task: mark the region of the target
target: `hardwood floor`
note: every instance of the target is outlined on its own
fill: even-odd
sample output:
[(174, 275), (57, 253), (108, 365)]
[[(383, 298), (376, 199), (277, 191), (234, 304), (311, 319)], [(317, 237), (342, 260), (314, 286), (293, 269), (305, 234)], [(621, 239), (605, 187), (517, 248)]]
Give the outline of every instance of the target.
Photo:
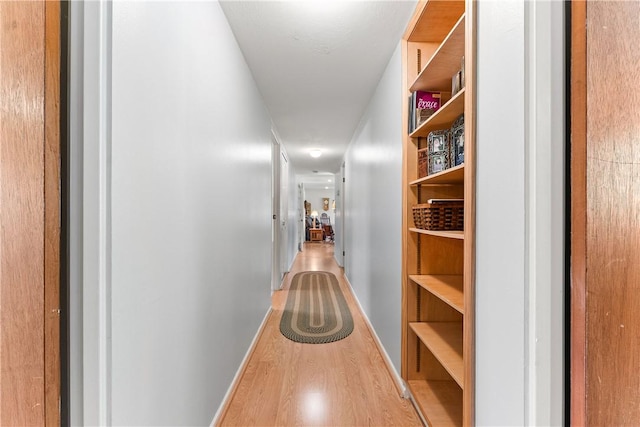
[[(370, 333), (340, 269), (333, 257), (334, 245), (323, 243), (309, 243), (297, 257), (291, 271), (287, 276), (282, 290), (275, 293), (272, 300), (273, 310), (237, 387), (218, 425), (224, 426), (422, 426), (421, 422), (410, 401), (401, 398), (381, 355)], [(279, 325), (290, 281), (297, 272), (309, 270), (333, 272), (338, 279), (354, 319), (354, 330), (350, 336), (337, 342), (325, 344), (302, 344), (291, 341), (280, 334)]]

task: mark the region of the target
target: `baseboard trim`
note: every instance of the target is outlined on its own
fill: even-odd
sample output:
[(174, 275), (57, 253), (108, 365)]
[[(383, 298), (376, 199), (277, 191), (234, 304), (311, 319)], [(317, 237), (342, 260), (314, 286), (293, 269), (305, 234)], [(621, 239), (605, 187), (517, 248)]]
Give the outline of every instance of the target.
[(272, 313), (272, 308), (269, 308), (263, 319), (261, 324), (249, 347), (249, 348), (242, 361), (238, 370), (231, 383), (229, 388), (226, 393), (221, 404), (213, 418), (210, 426), (213, 427), (223, 419), (236, 392), (241, 379), (246, 371), (249, 361), (255, 350), (257, 343), (264, 331), (267, 321)]
[(353, 288), (348, 278), (345, 273), (344, 278), (349, 286), (352, 295), (361, 313), (377, 347), (381, 354), (385, 363), (387, 369), (392, 378), (398, 392), (401, 397), (405, 399), (409, 397), (408, 390), (403, 380), (395, 368), (387, 352), (362, 306), (355, 292), (353, 292)]

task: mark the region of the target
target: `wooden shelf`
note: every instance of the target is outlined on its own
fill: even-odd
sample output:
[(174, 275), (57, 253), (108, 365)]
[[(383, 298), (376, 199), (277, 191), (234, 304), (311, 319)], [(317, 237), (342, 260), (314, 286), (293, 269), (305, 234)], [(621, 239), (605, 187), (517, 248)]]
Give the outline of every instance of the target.
[[(403, 102), (403, 204), (403, 259), (402, 356), (401, 374), (411, 392), (417, 408), (430, 426), (458, 426), (475, 425), (474, 367), (475, 363), (474, 333), (475, 287), (473, 274), (475, 262), (474, 238), (475, 222), (474, 212), (465, 212), (464, 230), (425, 230), (414, 227), (413, 207), (432, 198), (464, 198), (465, 207), (474, 206), (475, 156), (475, 60), (476, 2), (464, 0), (419, 0), (402, 41), (403, 73), (402, 86), (405, 99), (417, 90), (442, 92), (444, 104), (411, 133), (407, 131), (411, 124), (411, 104)], [(466, 163), (425, 177), (417, 178), (421, 157), (429, 133), (436, 130), (447, 130), (464, 113), (464, 147)], [(466, 85), (449, 99), (453, 77), (464, 65)]]
[(415, 16), (413, 22), (409, 23), (407, 32), (405, 34), (404, 38), (410, 42), (430, 42), (441, 43), (459, 18), (465, 11), (465, 4), (464, 0), (429, 0), (425, 4), (420, 14)]
[(418, 285), (425, 289), (437, 297), (462, 314), (464, 314), (463, 279), (463, 275), (410, 275), (409, 278)]
[(453, 239), (457, 239), (464, 240), (464, 231), (456, 230), (448, 231), (450, 230), (426, 230), (414, 228), (410, 228), (409, 231), (428, 235)]
[(430, 175), (408, 183), (412, 186), (423, 185), (441, 185), (443, 184), (460, 185), (464, 184), (464, 164), (459, 165), (431, 175)]
[(460, 387), (464, 388), (463, 342), (462, 323), (458, 322), (410, 322), (410, 327), (416, 334), (420, 340), (431, 352)]
[(464, 107), (465, 89), (463, 88), (444, 105), (423, 123), (413, 132), (409, 136), (413, 138), (422, 137), (426, 137), (431, 131), (436, 130), (447, 129), (450, 127), (457, 117), (464, 113)]
[(461, 68), (461, 62), (464, 55), (465, 47), (465, 15), (463, 14), (443, 42), (417, 77), (415, 81), (410, 87), (410, 91), (423, 90), (451, 92), (452, 78)]
[(421, 412), (431, 426), (442, 426), (446, 427), (453, 426), (458, 427), (462, 426), (462, 398), (460, 389), (456, 383), (452, 381), (418, 380), (409, 380), (407, 384), (411, 393)]

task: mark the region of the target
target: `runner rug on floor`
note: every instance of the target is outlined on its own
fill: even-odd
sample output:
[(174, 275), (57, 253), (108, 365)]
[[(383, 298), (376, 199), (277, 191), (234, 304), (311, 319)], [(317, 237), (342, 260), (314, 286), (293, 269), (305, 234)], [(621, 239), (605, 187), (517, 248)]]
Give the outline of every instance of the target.
[(291, 283), (284, 312), (280, 324), (280, 331), (286, 337), (296, 342), (317, 344), (333, 342), (347, 337), (353, 330), (354, 325), (352, 317), (335, 275), (327, 272), (308, 271), (296, 274)]

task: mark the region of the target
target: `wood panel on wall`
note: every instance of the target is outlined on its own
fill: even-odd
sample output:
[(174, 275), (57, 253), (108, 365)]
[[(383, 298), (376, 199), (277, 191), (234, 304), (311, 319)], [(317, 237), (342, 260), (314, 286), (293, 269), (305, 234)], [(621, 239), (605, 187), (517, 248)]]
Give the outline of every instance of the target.
[[(59, 425), (60, 392), (59, 331), (60, 213), (59, 63), (60, 53), (59, 2), (32, 1), (28, 2), (0, 2), (0, 221), (2, 225), (0, 237), (0, 425)], [(48, 25), (45, 30), (45, 15)]]
[[(572, 70), (572, 96), (575, 100), (572, 111), (572, 229), (572, 356), (571, 421), (573, 425), (640, 425), (640, 406), (637, 401), (640, 379), (636, 372), (640, 362), (640, 336), (637, 331), (640, 320), (640, 202), (640, 51), (637, 46), (640, 35), (640, 1), (608, 2), (593, 1), (574, 6), (573, 39), (572, 53), (578, 60)], [(586, 7), (586, 20), (579, 20), (579, 15)], [(581, 49), (585, 50), (584, 60), (580, 61)], [(584, 85), (578, 78), (584, 76)]]

